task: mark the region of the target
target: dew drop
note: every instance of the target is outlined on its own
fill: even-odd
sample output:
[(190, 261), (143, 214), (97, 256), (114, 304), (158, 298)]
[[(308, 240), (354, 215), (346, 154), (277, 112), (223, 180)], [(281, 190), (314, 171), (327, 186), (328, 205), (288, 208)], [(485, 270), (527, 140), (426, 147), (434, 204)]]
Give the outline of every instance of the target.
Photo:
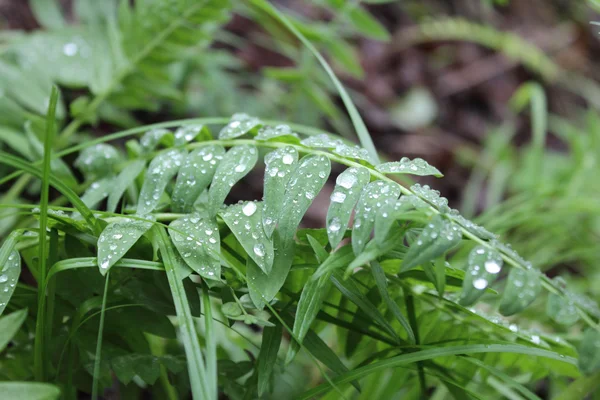
[(488, 283), (488, 282), (486, 279), (480, 278), (473, 281), (473, 285), (476, 289), (481, 290), (485, 289), (487, 287)]
[(492, 274), (496, 274), (500, 272), (501, 268), (500, 264), (493, 260), (490, 260), (485, 262), (484, 266), (487, 272)]
[(256, 211), (257, 207), (255, 203), (253, 202), (247, 202), (242, 208), (243, 213), (247, 216), (252, 216)]

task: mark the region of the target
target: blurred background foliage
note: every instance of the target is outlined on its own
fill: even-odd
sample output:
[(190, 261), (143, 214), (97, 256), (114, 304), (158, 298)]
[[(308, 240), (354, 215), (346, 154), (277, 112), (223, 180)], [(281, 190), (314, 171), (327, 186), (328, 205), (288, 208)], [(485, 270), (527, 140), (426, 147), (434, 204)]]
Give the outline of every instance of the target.
[[(600, 28), (589, 23), (599, 19), (599, 1), (529, 0), (422, 0), (416, 1), (282, 0), (274, 2), (332, 63), (362, 114), (382, 158), (421, 157), (444, 172), (446, 178), (434, 182), (424, 177), (419, 183), (432, 185), (465, 214), (511, 243), (522, 256), (550, 275), (567, 280), (576, 291), (600, 300), (599, 240), (600, 236), (600, 114)], [(0, 0), (0, 146), (34, 162), (40, 157), (44, 115), (52, 82), (63, 88), (63, 101), (57, 112), (62, 130), (56, 149), (119, 129), (149, 123), (189, 117), (228, 116), (236, 112), (319, 127), (353, 138), (353, 131), (336, 92), (317, 62), (297, 40), (277, 22), (241, 2), (232, 2), (233, 15), (215, 6), (214, 15), (197, 17), (214, 19), (215, 24), (203, 24), (202, 36), (185, 34), (190, 27), (173, 26), (180, 31), (168, 48), (141, 44), (132, 39), (123, 47), (120, 37), (135, 38), (137, 29), (153, 29), (156, 25), (173, 24), (171, 1), (165, 1), (163, 9), (128, 15), (114, 12), (115, 2), (87, 0), (23, 1)], [(2, 186), (2, 203), (19, 201), (38, 192), (37, 184), (23, 178)], [(261, 197), (261, 174), (253, 175), (233, 193), (241, 197)], [(326, 209), (326, 198), (316, 201), (306, 218), (306, 226), (319, 226)], [(520, 325), (528, 327), (527, 316), (543, 312), (544, 301), (539, 301), (518, 319)], [(17, 216), (2, 220), (0, 235), (8, 234)], [(554, 331), (569, 336), (579, 334), (557, 324)], [(61, 165), (52, 165), (56, 173), (70, 179)], [(453, 260), (460, 263), (466, 254), (458, 253)]]

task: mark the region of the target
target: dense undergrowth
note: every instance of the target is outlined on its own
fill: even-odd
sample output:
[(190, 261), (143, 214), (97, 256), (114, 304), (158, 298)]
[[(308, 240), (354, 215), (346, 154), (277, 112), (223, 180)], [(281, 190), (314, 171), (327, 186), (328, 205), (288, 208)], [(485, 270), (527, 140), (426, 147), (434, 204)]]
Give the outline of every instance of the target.
[[(551, 278), (543, 272), (573, 260), (591, 277), (598, 254), (597, 156), (600, 152), (599, 116), (589, 111), (585, 128), (548, 114), (542, 87), (526, 84), (512, 99), (516, 112), (531, 106), (533, 143), (518, 149), (511, 147), (510, 123), (491, 133), (481, 159), (465, 153), (464, 161), (475, 165), (460, 212), (430, 186), (409, 183), (414, 176), (443, 176), (440, 171), (421, 159), (382, 162), (354, 104), (312, 42), (334, 54), (346, 45), (342, 37), (319, 37), (310, 23), (287, 17), (262, 0), (234, 6), (260, 21), (268, 30), (298, 41), (325, 69), (295, 87), (312, 102), (337, 89), (362, 145), (307, 125), (260, 119), (239, 102), (240, 112), (230, 117), (182, 119), (138, 127), (133, 110), (156, 111), (163, 101), (186, 111), (185, 82), (203, 79), (184, 69), (198, 66), (188, 50), (214, 52), (205, 48), (231, 13), (231, 4), (219, 1), (150, 1), (130, 3), (79, 1), (77, 10), (85, 25), (67, 26), (52, 2), (33, 1), (38, 17), (50, 30), (18, 38), (0, 62), (1, 70), (14, 81), (3, 80), (5, 95), (0, 103), (2, 184), (11, 183), (0, 204), (4, 239), (0, 251), (0, 395), (36, 399), (94, 397), (115, 392), (122, 398), (232, 398), (382, 398), (535, 399), (544, 396), (578, 400), (597, 387), (600, 365), (600, 311), (579, 277)], [(353, 3), (327, 2), (354, 30), (384, 40), (386, 31), (362, 8)], [(231, 204), (226, 200), (238, 183), (251, 173), (262, 175), (263, 196)], [(319, 229), (300, 228), (304, 214), (326, 195), (327, 215)], [(79, 133), (85, 125), (102, 121), (132, 128), (95, 138)], [(565, 154), (544, 151), (548, 122), (570, 148)], [(484, 183), (491, 185), (485, 211), (473, 223), (474, 197)], [(90, 93), (73, 99), (62, 97), (53, 83)], [(320, 102), (314, 115), (330, 116), (331, 105)], [(329, 178), (336, 180), (332, 193), (321, 193)], [(525, 258), (505, 242), (509, 237)], [(333, 82), (320, 87), (324, 75)]]

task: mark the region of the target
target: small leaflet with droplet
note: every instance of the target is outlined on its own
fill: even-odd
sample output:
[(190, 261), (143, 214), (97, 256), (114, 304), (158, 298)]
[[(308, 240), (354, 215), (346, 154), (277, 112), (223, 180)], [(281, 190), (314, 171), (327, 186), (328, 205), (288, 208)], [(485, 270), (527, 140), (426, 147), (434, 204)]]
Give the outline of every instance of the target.
[(370, 175), (367, 169), (360, 167), (352, 167), (347, 169), (337, 177), (335, 187), (330, 197), (331, 201), (328, 210), (326, 221), (327, 232), (330, 243), (333, 249), (340, 243), (343, 238), (350, 220), (352, 211), (358, 200), (363, 189), (370, 179)]
[(162, 128), (158, 128), (147, 131), (141, 138), (140, 141), (140, 145), (144, 154), (147, 154), (155, 150), (159, 144), (163, 144), (167, 147), (173, 146), (174, 142), (174, 137), (171, 131)]
[(261, 141), (278, 141), (283, 140), (287, 142), (295, 142), (299, 144), (300, 140), (297, 134), (293, 132), (291, 128), (287, 125), (281, 124), (283, 125), (269, 126), (264, 126), (259, 130), (255, 139)]
[(345, 158), (354, 159), (365, 161), (370, 164), (373, 162), (367, 150), (358, 146), (351, 146), (341, 143), (334, 148), (332, 152), (335, 154)]
[(460, 242), (462, 236), (458, 226), (445, 219), (441, 215), (436, 215), (424, 228), (415, 241), (410, 245), (402, 264), (401, 272), (409, 270), (425, 262), (428, 262), (440, 256)]
[(141, 215), (147, 214), (153, 211), (159, 203), (159, 201), (168, 183), (175, 175), (183, 163), (186, 155), (184, 150), (171, 149), (157, 155), (150, 163), (147, 170), (138, 201), (137, 213)]
[(249, 201), (229, 206), (220, 212), (220, 214), (226, 224), (248, 254), (265, 274), (269, 274), (273, 266), (274, 252), (273, 242), (266, 235), (262, 226), (263, 202)]
[[(109, 195), (110, 190), (114, 187), (116, 178), (114, 177), (106, 177), (108, 178), (103, 178), (93, 183), (89, 186), (81, 197), (81, 199), (85, 205), (91, 209), (93, 209), (105, 198)], [(78, 213), (73, 214), (78, 216)]]
[(579, 319), (579, 314), (575, 302), (568, 298), (568, 292), (565, 297), (549, 292), (546, 305), (546, 312), (549, 317), (560, 325), (570, 326), (576, 323)]
[(87, 179), (95, 177), (104, 176), (113, 174), (115, 165), (120, 161), (121, 157), (116, 148), (107, 144), (101, 143), (84, 149), (75, 161), (74, 165), (81, 170)]
[(475, 236), (485, 240), (497, 240), (497, 235), (493, 234), (483, 227), (469, 220), (463, 216), (459, 214), (458, 210), (452, 209), (448, 212), (452, 220), (461, 226), (467, 231)]
[(210, 145), (195, 150), (189, 153), (178, 173), (174, 189), (172, 195), (172, 203), (173, 211), (187, 213), (193, 211), (193, 206), (203, 190), (206, 189), (212, 180), (218, 164), (222, 159), (225, 153), (225, 149), (219, 145)]
[(409, 174), (421, 176), (427, 176), (432, 175), (438, 177), (442, 177), (443, 175), (438, 169), (430, 165), (424, 160), (420, 158), (416, 158), (412, 160), (404, 156), (400, 161), (384, 163), (376, 166), (377, 171), (388, 174)]
[(182, 146), (194, 140), (194, 139), (202, 134), (204, 136), (210, 137), (207, 128), (203, 125), (185, 125), (180, 127), (175, 131), (174, 138), (174, 146)]
[(264, 176), (264, 193), (263, 197), (264, 203), (262, 219), (265, 232), (267, 237), (271, 237), (280, 216), (283, 204), (286, 187), (291, 177), (292, 171), (296, 168), (298, 159), (298, 151), (293, 147), (287, 146), (278, 149), (267, 154), (264, 159), (266, 166)]
[(108, 197), (107, 208), (107, 212), (114, 212), (120, 199), (128, 188), (132, 186), (135, 180), (145, 168), (146, 164), (145, 160), (135, 160), (127, 165), (114, 180)]
[(532, 303), (537, 297), (541, 290), (541, 279), (540, 272), (533, 267), (528, 269), (512, 268), (508, 276), (506, 285), (504, 290), (499, 308), (501, 314), (507, 316), (513, 315), (522, 311)]
[(474, 303), (485, 293), (485, 289), (496, 280), (501, 270), (503, 263), (502, 257), (497, 251), (489, 249), (483, 246), (476, 246), (470, 253), (468, 259), (468, 264), (463, 283), (463, 288), (459, 302), (464, 306), (468, 306)]
[(21, 270), (21, 261), (20, 254), (15, 250), (11, 250), (0, 270), (0, 314), (1, 316), (8, 303), (15, 289)]
[(220, 280), (221, 275), (220, 254), (220, 237), (217, 223), (214, 219), (201, 215), (197, 213), (193, 213), (171, 222), (168, 228), (169, 234), (174, 245), (186, 264), (201, 276), (207, 279)]
[(112, 222), (105, 227), (100, 236), (97, 243), (98, 251), (97, 261), (101, 274), (105, 275), (112, 266), (124, 256), (139, 239), (143, 235), (152, 227), (152, 222), (135, 219), (126, 218), (118, 221)]
[(578, 364), (581, 371), (586, 375), (590, 375), (600, 370), (600, 332), (589, 326), (585, 331), (581, 342), (578, 348), (579, 360)]
[(262, 121), (257, 118), (248, 115), (243, 113), (239, 113), (233, 115), (230, 122), (219, 132), (219, 138), (224, 140), (229, 139), (233, 139), (244, 135), (257, 127), (262, 126)]
[(407, 196), (402, 196), (399, 200), (387, 198), (381, 203), (383, 204), (379, 208), (375, 219), (374, 238), (379, 245), (382, 245), (385, 241), (392, 226), (399, 217), (413, 207), (413, 206), (409, 200), (407, 200)]
[(216, 170), (213, 180), (209, 189), (209, 208), (213, 216), (216, 214), (234, 185), (251, 171), (258, 159), (258, 150), (253, 146), (247, 145), (233, 146), (223, 157)]
[(366, 185), (361, 194), (355, 209), (355, 216), (352, 231), (352, 247), (355, 255), (359, 255), (363, 250), (368, 242), (375, 224), (376, 217), (381, 208), (384, 203), (397, 200), (400, 193), (400, 186), (396, 183), (381, 181), (375, 181)]
[(309, 207), (321, 190), (326, 182), (331, 170), (330, 159), (322, 155), (308, 155), (301, 159), (298, 167), (292, 173), (292, 175), (288, 183), (283, 203), (283, 207), (279, 223), (279, 229), (281, 236), (282, 243), (286, 245), (293, 241), (296, 230)]
[(440, 192), (431, 188), (427, 185), (421, 185), (417, 183), (411, 186), (410, 189), (414, 194), (422, 199), (435, 206), (440, 212), (445, 213), (451, 212), (448, 206), (448, 200), (440, 195)]
[(343, 143), (339, 139), (335, 138), (323, 133), (317, 135), (311, 136), (302, 140), (301, 139), (301, 144), (306, 147), (315, 148), (335, 149), (339, 145)]

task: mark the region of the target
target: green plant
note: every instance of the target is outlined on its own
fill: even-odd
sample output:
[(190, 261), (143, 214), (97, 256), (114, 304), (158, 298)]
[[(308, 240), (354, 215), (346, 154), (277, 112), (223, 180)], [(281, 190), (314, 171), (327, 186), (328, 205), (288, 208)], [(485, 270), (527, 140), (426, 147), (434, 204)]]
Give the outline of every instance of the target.
[[(598, 310), (594, 303), (567, 290), (561, 281), (549, 279), (486, 229), (464, 218), (437, 192), (424, 185), (402, 186), (388, 175), (402, 174), (442, 176), (439, 170), (419, 159), (380, 164), (365, 126), (340, 82), (301, 31), (263, 0), (251, 3), (290, 30), (322, 63), (344, 101), (364, 148), (357, 147), (334, 135), (304, 126), (263, 120), (240, 113), (230, 118), (199, 118), (140, 126), (78, 144), (52, 154), (52, 141), (55, 134), (58, 91), (52, 92), (44, 127), (42, 163), (33, 164), (8, 152), (0, 151), (0, 162), (16, 172), (1, 180), (5, 182), (23, 173), (40, 178), (40, 201), (37, 205), (6, 203), (0, 206), (39, 221), (25, 220), (7, 236), (0, 250), (0, 312), (11, 312), (0, 318), (1, 377), (12, 382), (0, 384), (3, 393), (27, 390), (41, 398), (75, 397), (81, 391), (96, 395), (117, 383), (123, 398), (138, 398), (145, 389), (158, 398), (216, 398), (219, 392), (231, 398), (314, 398), (390, 398), (399, 393), (416, 398), (432, 391), (440, 398), (536, 398), (534, 385), (547, 377), (562, 383), (579, 378), (561, 393), (566, 398), (592, 392), (598, 376)], [(547, 294), (548, 317), (533, 315), (537, 330), (556, 323), (568, 326), (590, 326), (583, 336), (551, 335), (521, 327), (494, 311), (500, 291), (499, 311), (506, 316), (524, 313), (531, 302), (537, 308), (543, 287)], [(332, 165), (346, 169), (338, 175), (330, 199), (325, 229), (299, 229), (302, 218), (329, 178)], [(233, 186), (254, 169), (260, 160), (264, 161), (264, 197), (227, 205), (225, 200)], [(66, 177), (74, 175), (61, 158), (80, 152), (75, 164), (84, 177), (84, 184), (72, 186)], [(22, 263), (38, 285), (18, 282)], [(301, 365), (318, 369), (319, 381), (307, 386), (310, 376)], [(105, 142), (128, 138), (126, 152)], [(59, 193), (54, 202), (72, 207), (49, 204), (50, 185)], [(224, 125), (215, 138), (209, 126)], [(481, 300), (477, 310), (466, 308)], [(346, 229), (354, 211), (352, 230)], [(535, 144), (544, 143), (540, 133)], [(580, 358), (573, 345), (580, 345)]]

